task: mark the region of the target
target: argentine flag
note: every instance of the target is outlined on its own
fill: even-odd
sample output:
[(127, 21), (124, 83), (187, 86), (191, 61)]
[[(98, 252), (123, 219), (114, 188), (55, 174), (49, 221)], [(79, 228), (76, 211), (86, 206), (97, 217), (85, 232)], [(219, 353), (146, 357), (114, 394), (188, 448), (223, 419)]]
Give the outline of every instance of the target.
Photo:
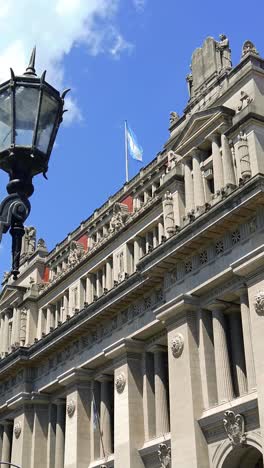
[(143, 149), (142, 148), (139, 144), (137, 140), (136, 136), (130, 127), (127, 125), (126, 129), (127, 139), (128, 150), (131, 157), (136, 160), (138, 161), (142, 161), (143, 159), (142, 157), (143, 153)]

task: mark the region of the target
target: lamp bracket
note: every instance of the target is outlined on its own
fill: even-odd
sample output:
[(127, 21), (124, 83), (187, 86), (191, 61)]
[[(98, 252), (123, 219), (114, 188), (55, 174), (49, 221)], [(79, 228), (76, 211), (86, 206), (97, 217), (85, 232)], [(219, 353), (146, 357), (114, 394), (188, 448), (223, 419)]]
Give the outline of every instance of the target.
[(12, 193), (3, 200), (0, 205), (0, 241), (1, 243), (2, 234), (7, 232), (9, 230), (12, 237), (12, 273), (15, 280), (19, 273), (19, 265), (22, 242), (22, 238), (24, 234), (24, 227), (23, 225), (28, 216), (30, 212), (31, 207), (28, 198), (24, 195), (20, 193)]

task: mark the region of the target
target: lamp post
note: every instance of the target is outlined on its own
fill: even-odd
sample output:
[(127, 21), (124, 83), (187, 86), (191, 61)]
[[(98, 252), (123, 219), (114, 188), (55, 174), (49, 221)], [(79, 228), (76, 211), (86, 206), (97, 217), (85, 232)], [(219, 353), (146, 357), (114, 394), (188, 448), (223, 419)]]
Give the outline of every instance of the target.
[(30, 212), (30, 203), (28, 199), (34, 191), (32, 180), (35, 175), (42, 173), (46, 179), (49, 159), (59, 126), (62, 120), (63, 114), (64, 99), (68, 89), (61, 94), (53, 87), (45, 81), (46, 71), (39, 78), (35, 73), (35, 61), (36, 49), (34, 48), (27, 68), (23, 76), (16, 76), (11, 68), (11, 79), (0, 85), (0, 168), (9, 174), (9, 182), (7, 186), (8, 195), (0, 205), (0, 243), (3, 233), (10, 231), (12, 238), (12, 273), (15, 280), (18, 276), (22, 239), (25, 231), (23, 225)]

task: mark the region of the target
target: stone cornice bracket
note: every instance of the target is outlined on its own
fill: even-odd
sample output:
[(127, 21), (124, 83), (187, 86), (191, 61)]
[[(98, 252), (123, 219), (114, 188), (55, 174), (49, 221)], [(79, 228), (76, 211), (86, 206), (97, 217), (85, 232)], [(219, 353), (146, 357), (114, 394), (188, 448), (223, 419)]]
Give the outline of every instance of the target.
[(182, 294), (177, 297), (169, 302), (164, 304), (158, 308), (154, 312), (156, 318), (167, 325), (181, 319), (186, 312), (190, 311), (199, 310), (199, 298), (189, 295)]
[(104, 349), (104, 354), (107, 359), (114, 360), (118, 360), (124, 358), (128, 357), (127, 356), (131, 357), (135, 357), (138, 355), (141, 357), (142, 352), (144, 351), (145, 347), (144, 343), (133, 339), (129, 339), (123, 338), (117, 342), (107, 348)]
[(86, 369), (72, 368), (57, 378), (58, 383), (62, 386), (66, 386), (66, 387), (78, 384), (85, 384), (89, 383), (92, 379), (94, 374), (94, 372), (88, 369)]

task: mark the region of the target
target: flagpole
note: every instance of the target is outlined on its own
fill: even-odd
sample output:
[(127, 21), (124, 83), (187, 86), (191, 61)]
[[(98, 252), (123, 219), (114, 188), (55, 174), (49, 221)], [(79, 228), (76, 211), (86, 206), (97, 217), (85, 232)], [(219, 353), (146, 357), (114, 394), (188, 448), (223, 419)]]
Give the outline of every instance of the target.
[(126, 182), (130, 181), (129, 180), (128, 167), (128, 153), (127, 136), (127, 122), (126, 120), (124, 121), (125, 125), (125, 153), (126, 169)]

